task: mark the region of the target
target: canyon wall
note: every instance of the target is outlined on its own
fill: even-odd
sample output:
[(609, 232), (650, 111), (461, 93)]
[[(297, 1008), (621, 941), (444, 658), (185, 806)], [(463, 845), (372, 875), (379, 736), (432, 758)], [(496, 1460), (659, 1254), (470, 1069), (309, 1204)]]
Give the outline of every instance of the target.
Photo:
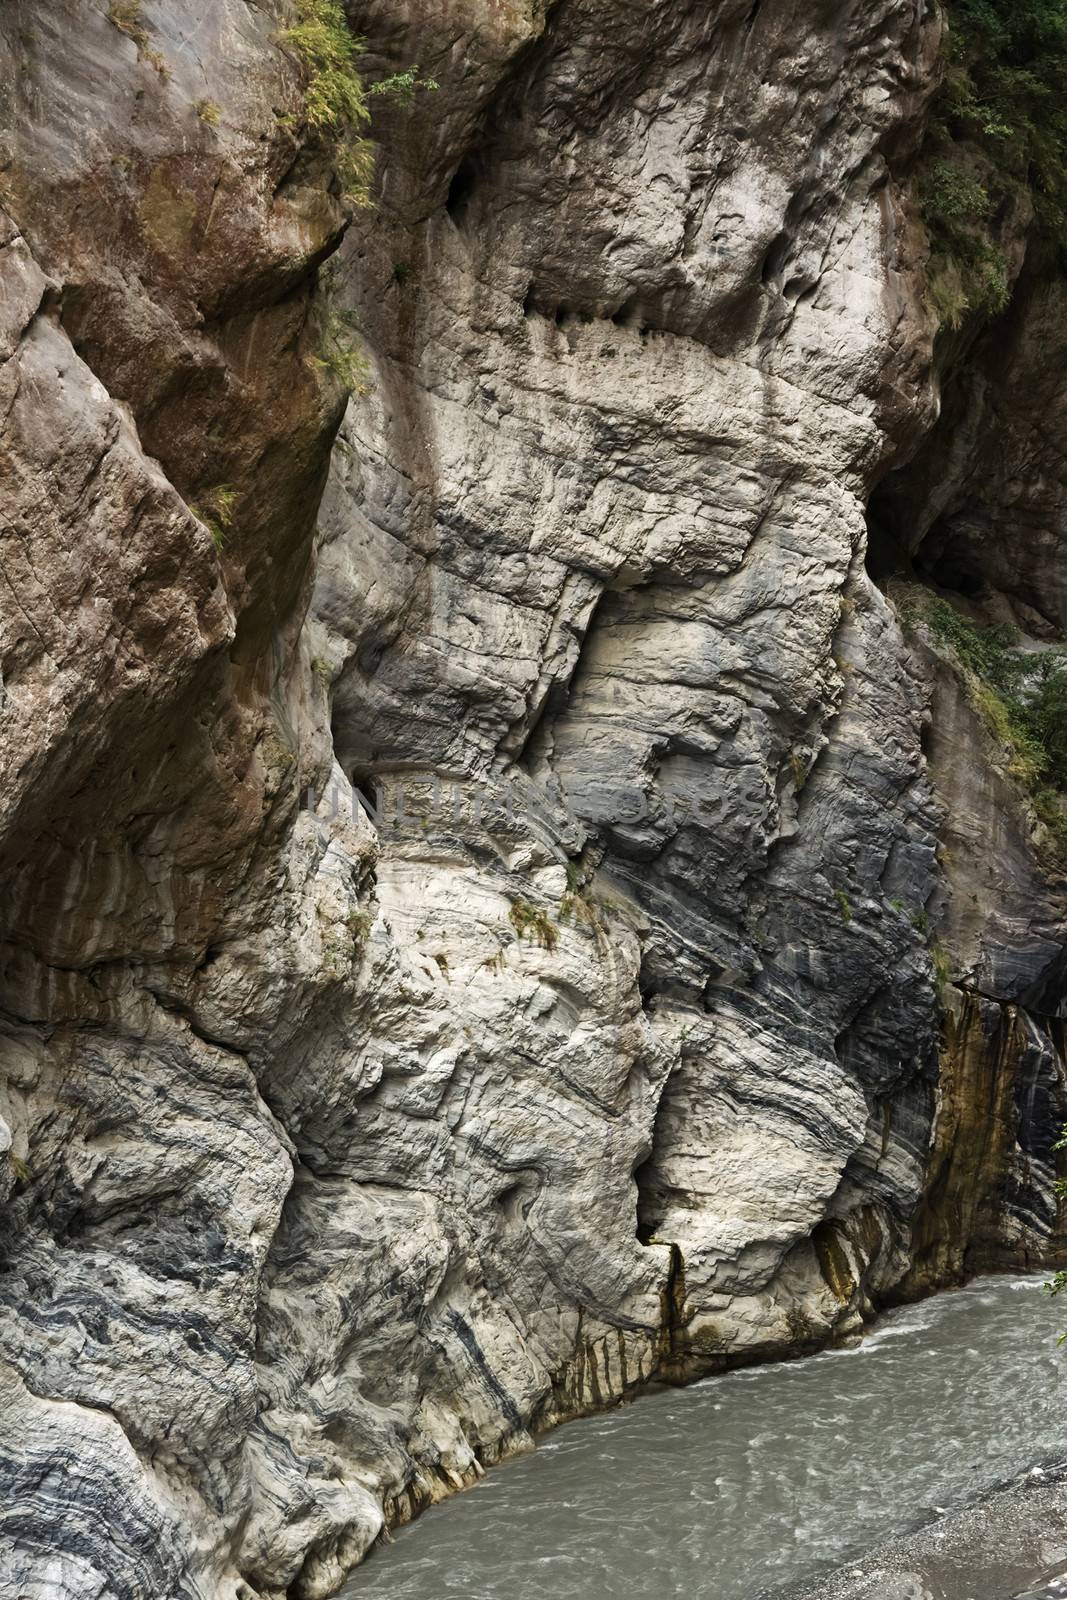
[[(1015, 296), (998, 318), (939, 334), (913, 177), (942, 64), (942, 18), (920, 0), (556, 0), (367, 0), (348, 9), (371, 82), (417, 63), (438, 87), (375, 101), (375, 204), (354, 212), (341, 198), (330, 151), (300, 120), (304, 81), (279, 9), (218, 0), (7, 2), (0, 17), (0, 725), (3, 942), (0, 951), (0, 1595), (26, 1600), (312, 1600), (332, 1592), (386, 1524), (463, 1485), (554, 1421), (726, 1363), (801, 1352), (856, 1332), (877, 1306), (984, 1269), (1058, 1259), (1054, 1140), (1064, 1119), (1065, 898), (1062, 859), (950, 656), (921, 621), (908, 625), (883, 569), (888, 544), (938, 588), (971, 596), (1046, 647), (1067, 633), (1062, 289), (1035, 269), (1028, 218), (1005, 218)], [(357, 327), (368, 379), (349, 400), (330, 343)]]

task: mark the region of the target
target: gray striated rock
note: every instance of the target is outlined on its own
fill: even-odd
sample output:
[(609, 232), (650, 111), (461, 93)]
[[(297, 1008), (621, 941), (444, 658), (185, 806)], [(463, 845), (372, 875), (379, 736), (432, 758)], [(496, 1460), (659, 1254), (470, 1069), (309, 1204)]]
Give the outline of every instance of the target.
[[(471, 1481), (543, 1427), (665, 1379), (845, 1337), (883, 1302), (988, 1265), (1052, 1258), (1059, 1248), (1051, 1147), (1063, 1112), (1064, 889), (1021, 794), (935, 643), (912, 640), (866, 569), (866, 506), (924, 505), (945, 432), (908, 170), (937, 73), (939, 22), (911, 0), (731, 3), (352, 6), (376, 76), (418, 60), (441, 88), (376, 112), (380, 200), (347, 230), (327, 292), (316, 275), (346, 227), (326, 151), (300, 129), (299, 74), (264, 10), (157, 0), (136, 25), (59, 0), (0, 18), (3, 75), (0, 654), (4, 691), (0, 1338), (0, 1596), (227, 1599), (326, 1596), (391, 1521)], [(992, 521), (1013, 498), (1005, 468), (1035, 426), (1028, 373), (1052, 383), (1040, 334), (1048, 303), (1026, 289), (1030, 331), (1013, 342), (1011, 402), (983, 416), (963, 478)], [(323, 320), (341, 308), (359, 320), (372, 382), (346, 409), (322, 491), (343, 397), (315, 357)], [(1027, 500), (1025, 605), (1047, 589), (1051, 638), (1062, 496)], [(999, 546), (961, 513), (953, 527), (1005, 603), (1017, 604)], [(915, 519), (918, 550), (945, 503)]]

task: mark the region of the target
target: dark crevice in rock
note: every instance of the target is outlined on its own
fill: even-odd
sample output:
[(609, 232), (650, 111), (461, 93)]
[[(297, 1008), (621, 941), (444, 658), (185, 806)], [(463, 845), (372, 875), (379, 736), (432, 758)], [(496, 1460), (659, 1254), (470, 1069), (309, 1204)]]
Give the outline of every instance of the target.
[(445, 203), (446, 211), (457, 226), (462, 226), (464, 215), (474, 193), (478, 179), (478, 170), (476, 158), (470, 154), (462, 159), (450, 183)]

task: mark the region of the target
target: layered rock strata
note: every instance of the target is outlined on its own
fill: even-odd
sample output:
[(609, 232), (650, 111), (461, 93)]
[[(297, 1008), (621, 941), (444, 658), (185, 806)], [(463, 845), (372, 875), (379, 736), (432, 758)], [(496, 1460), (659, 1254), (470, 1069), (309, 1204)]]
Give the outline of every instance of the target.
[[(1046, 337), (1055, 291), (1020, 290), (1003, 402), (983, 407), (994, 337), (946, 356), (924, 298), (925, 239), (908, 184), (939, 62), (940, 22), (922, 4), (561, 0), (352, 6), (372, 79), (418, 61), (441, 87), (376, 112), (377, 205), (349, 225), (326, 151), (300, 132), (301, 71), (278, 39), (284, 16), (234, 0), (114, 7), (10, 2), (0, 20), (1, 120), (3, 860), (0, 1339), (0, 1593), (31, 1600), (317, 1597), (332, 1591), (385, 1524), (468, 1482), (543, 1427), (666, 1378), (814, 1347), (857, 1330), (876, 1304), (984, 1267), (1051, 1260), (1059, 1246), (1052, 1147), (1063, 1112), (1064, 875), (953, 670), (929, 639), (912, 639), (868, 569), (868, 505), (936, 578), (967, 565), (1020, 623), (1062, 633), (1062, 431), (1047, 424), (1060, 395)], [(337, 308), (361, 327), (369, 389), (348, 404), (316, 351)]]

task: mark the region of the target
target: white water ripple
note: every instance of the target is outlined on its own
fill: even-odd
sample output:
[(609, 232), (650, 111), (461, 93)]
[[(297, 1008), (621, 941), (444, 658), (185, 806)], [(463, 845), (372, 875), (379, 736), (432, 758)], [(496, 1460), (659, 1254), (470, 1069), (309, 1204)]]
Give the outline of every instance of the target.
[(352, 1600), (662, 1600), (758, 1600), (950, 1509), (1063, 1448), (1062, 1418), (1067, 1410), (1067, 1356), (1056, 1348), (1067, 1310), (1041, 1293), (1039, 1278), (989, 1279), (890, 1314), (860, 1346), (796, 1362), (753, 1368), (663, 1393), (559, 1430), (537, 1452), (492, 1470), (478, 1487), (432, 1510), (359, 1568), (343, 1592)]

